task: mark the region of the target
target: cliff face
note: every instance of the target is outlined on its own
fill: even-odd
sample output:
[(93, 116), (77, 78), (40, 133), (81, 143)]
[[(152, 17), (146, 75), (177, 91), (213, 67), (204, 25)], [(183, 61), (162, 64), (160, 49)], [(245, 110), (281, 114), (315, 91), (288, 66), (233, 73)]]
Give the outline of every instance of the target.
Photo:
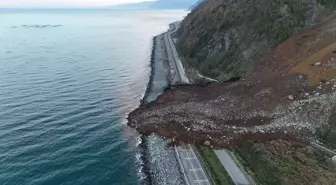
[(179, 40), (178, 44), (178, 48), (182, 56), (189, 65), (196, 68), (205, 75), (222, 80), (221, 77), (226, 75), (233, 76), (240, 76), (250, 72), (254, 63), (267, 53), (283, 42), (300, 29), (318, 23), (330, 14), (335, 4), (335, 0), (234, 0), (207, 0), (194, 9), (183, 21), (177, 35)]

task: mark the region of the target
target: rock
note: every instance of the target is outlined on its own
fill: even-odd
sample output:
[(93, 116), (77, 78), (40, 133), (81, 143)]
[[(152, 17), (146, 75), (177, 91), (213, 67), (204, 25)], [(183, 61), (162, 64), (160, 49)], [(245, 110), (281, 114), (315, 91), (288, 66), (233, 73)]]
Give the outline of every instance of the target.
[(305, 96), (308, 97), (309, 97), (310, 93), (305, 93)]
[(332, 163), (335, 168), (336, 168), (336, 156), (333, 156), (332, 159)]
[(294, 96), (293, 95), (289, 95), (288, 98), (288, 99), (293, 100), (294, 100)]
[(206, 141), (205, 140), (204, 145), (209, 146), (211, 145), (210, 141)]
[(321, 62), (317, 62), (313, 64), (315, 65), (313, 66), (319, 66), (323, 64)]

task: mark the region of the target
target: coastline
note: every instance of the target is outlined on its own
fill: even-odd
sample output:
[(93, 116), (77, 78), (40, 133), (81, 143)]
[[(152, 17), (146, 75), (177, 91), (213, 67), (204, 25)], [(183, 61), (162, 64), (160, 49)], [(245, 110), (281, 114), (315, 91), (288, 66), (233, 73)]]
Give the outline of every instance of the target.
[[(152, 179), (151, 177), (149, 163), (146, 157), (147, 155), (148, 157), (148, 150), (145, 149), (148, 148), (148, 137), (144, 135), (141, 135), (140, 138), (141, 138), (141, 142), (139, 145), (140, 150), (141, 154), (141, 161), (143, 162), (141, 168), (141, 173), (144, 174), (144, 178), (141, 178), (140, 184), (141, 183), (143, 185), (148, 185), (152, 184)], [(140, 101), (140, 105), (145, 104), (151, 89), (153, 79), (154, 67), (154, 62), (153, 64), (154, 59), (156, 43), (156, 37), (158, 36), (154, 36), (152, 40), (152, 50), (150, 60), (150, 66), (149, 64), (150, 70), (150, 75), (149, 80), (146, 86), (146, 90), (144, 96)]]
[[(141, 172), (143, 175), (140, 184), (145, 185), (155, 184), (170, 185), (180, 185), (184, 184), (183, 176), (180, 170), (174, 149), (167, 146), (169, 141), (164, 140), (158, 136), (154, 135), (146, 136), (148, 135), (140, 135), (141, 143), (139, 144), (141, 155)], [(163, 34), (153, 37), (152, 50), (149, 67), (150, 67), (150, 74), (149, 79), (146, 90), (144, 96), (140, 101), (141, 105), (153, 101), (167, 89), (170, 85), (170, 69), (166, 56), (165, 48), (163, 44)]]

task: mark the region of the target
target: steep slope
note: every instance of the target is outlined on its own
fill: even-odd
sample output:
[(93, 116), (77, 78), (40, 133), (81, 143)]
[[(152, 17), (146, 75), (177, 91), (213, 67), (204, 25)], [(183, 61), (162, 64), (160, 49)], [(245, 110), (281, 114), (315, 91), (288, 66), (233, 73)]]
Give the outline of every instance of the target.
[[(165, 138), (173, 138), (178, 141), (215, 147), (229, 147), (235, 152), (245, 167), (250, 172), (257, 184), (264, 185), (282, 185), (286, 184), (305, 185), (336, 185), (336, 170), (330, 164), (331, 155), (313, 147), (309, 142), (318, 140), (331, 149), (335, 149), (336, 143), (336, 15), (332, 10), (335, 6), (335, 0), (298, 0), (288, 1), (284, 0), (220, 1), (209, 0), (195, 8), (183, 22), (178, 35), (180, 52), (189, 65), (204, 70), (215, 77), (220, 78), (222, 72), (234, 75), (243, 75), (239, 81), (211, 84), (207, 86), (191, 85), (182, 85), (169, 89), (155, 101), (140, 107), (129, 115), (129, 124), (143, 134), (155, 133)], [(302, 14), (292, 13), (303, 7)]]
[(140, 107), (129, 115), (129, 125), (135, 128), (142, 134), (150, 134), (155, 133), (166, 138), (173, 138), (178, 141), (192, 143), (198, 145), (211, 145), (215, 147), (232, 147), (241, 159), (245, 167), (252, 173), (258, 185), (281, 185), (285, 184), (306, 185), (334, 185), (336, 181), (336, 170), (327, 163), (331, 156), (308, 145), (310, 141), (318, 139), (330, 147), (335, 147), (336, 135), (335, 129), (336, 115), (336, 15), (324, 22), (300, 31), (268, 53), (260, 60), (255, 62), (255, 66), (251, 73), (239, 81), (232, 83), (217, 83), (206, 86), (184, 85), (169, 89), (155, 101)]
[(199, 0), (195, 3), (190, 7), (189, 6), (189, 10), (192, 10), (198, 6), (203, 2), (205, 1), (203, 0)]
[(276, 46), (280, 44), (298, 30), (305, 27), (308, 27), (325, 19), (331, 12), (335, 4), (335, 0), (234, 0), (207, 0), (188, 15), (183, 21), (177, 36), (179, 40), (178, 45), (181, 54), (189, 66), (196, 68), (206, 75), (222, 80), (223, 73), (232, 76), (239, 76), (250, 72), (255, 61), (259, 60), (262, 56), (269, 52)]
[(142, 133), (149, 134), (154, 132), (166, 137), (171, 137), (182, 140), (196, 142), (202, 144), (206, 139), (219, 146), (225, 146), (239, 143), (245, 140), (266, 140), (280, 138), (306, 140), (313, 136), (317, 130), (329, 125), (329, 121), (334, 115), (336, 103), (336, 15), (326, 21), (311, 28), (301, 30), (257, 62), (252, 72), (241, 80), (234, 83), (217, 83), (204, 87), (200, 86), (184, 85), (168, 90), (155, 101), (142, 106), (129, 115), (129, 124), (137, 129)]

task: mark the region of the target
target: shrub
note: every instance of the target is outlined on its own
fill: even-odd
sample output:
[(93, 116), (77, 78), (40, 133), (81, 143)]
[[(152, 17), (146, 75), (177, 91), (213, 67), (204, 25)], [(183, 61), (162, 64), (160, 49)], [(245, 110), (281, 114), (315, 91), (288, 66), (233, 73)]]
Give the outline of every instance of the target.
[(278, 44), (282, 43), (284, 41), (289, 38), (292, 34), (294, 29), (294, 26), (293, 21), (288, 18), (284, 18), (286, 19), (281, 19), (276, 21), (273, 25), (272, 32), (277, 43)]
[(271, 165), (270, 161), (272, 161), (271, 157), (267, 153), (263, 148), (258, 145), (251, 142), (245, 142), (241, 147), (237, 148), (236, 149), (237, 154), (243, 159), (242, 164), (243, 162), (243, 166), (245, 166), (252, 170), (255, 174), (257, 178), (256, 180), (262, 185), (279, 185), (283, 184), (283, 183), (278, 174), (278, 172), (277, 168)]
[(336, 0), (318, 0), (320, 4), (324, 5), (328, 7), (328, 6), (335, 7), (336, 7)]

